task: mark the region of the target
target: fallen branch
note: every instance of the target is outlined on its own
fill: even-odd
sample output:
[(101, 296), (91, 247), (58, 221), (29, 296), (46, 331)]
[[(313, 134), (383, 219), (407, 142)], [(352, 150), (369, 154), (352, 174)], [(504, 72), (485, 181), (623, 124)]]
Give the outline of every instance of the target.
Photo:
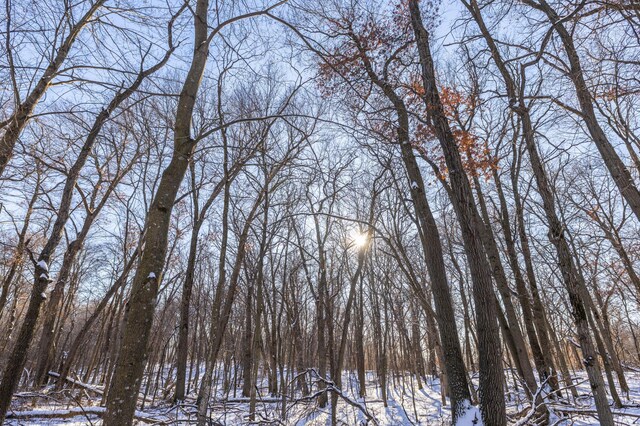
[[(251, 398), (247, 397), (243, 397), (241, 398), (236, 398), (220, 399), (215, 402), (234, 403), (249, 403)], [(271, 397), (269, 398), (262, 398), (261, 397), (260, 402), (267, 403), (280, 403), (282, 402), (282, 398), (276, 397), (277, 398)]]
[[(594, 409), (583, 409), (579, 408), (556, 405), (550, 405), (548, 406), (557, 412), (561, 412), (565, 414), (597, 416), (597, 411)], [(612, 410), (612, 414), (616, 416), (629, 417), (640, 419), (640, 413), (636, 412), (628, 412), (617, 410)]]
[[(15, 411), (7, 414), (7, 419), (22, 419), (45, 418), (51, 419), (54, 418), (70, 418), (78, 416), (82, 416), (93, 415), (102, 417), (106, 411), (106, 407), (73, 407), (75, 408), (56, 410), (41, 410)], [(142, 412), (136, 411), (134, 415), (135, 419), (146, 423), (157, 424), (167, 424), (167, 420), (162, 420), (149, 416)]]
[(622, 367), (630, 371), (635, 372), (640, 372), (640, 369), (636, 367), (621, 362)]
[[(543, 391), (547, 385), (549, 380), (551, 376), (549, 376), (540, 384), (533, 397), (531, 406), (527, 414), (516, 423), (515, 426), (524, 426), (530, 424), (533, 419), (544, 409), (543, 413), (547, 419), (549, 414), (544, 400), (545, 399), (540, 399)], [(540, 403), (535, 403), (540, 400)]]
[[(81, 388), (92, 392), (97, 394), (101, 396), (104, 394), (104, 391), (95, 388), (90, 385), (85, 383), (78, 380), (73, 379), (69, 377), (65, 377), (65, 381), (70, 383)], [(48, 374), (50, 376), (57, 379), (60, 379), (60, 374), (53, 371), (49, 371)]]
[[(379, 425), (378, 421), (372, 416), (364, 405), (353, 400), (344, 394), (342, 390), (336, 386), (334, 382), (321, 377), (315, 369), (312, 368), (300, 374), (305, 374), (308, 372), (312, 372), (316, 377), (317, 381), (323, 382), (326, 386), (325, 388), (310, 395), (294, 400), (290, 407), (292, 407), (300, 402), (310, 401), (318, 397), (324, 393), (331, 392), (336, 394), (348, 404), (358, 409), (367, 418), (367, 423), (370, 422), (377, 426)], [(301, 375), (299, 374), (296, 378)]]
[[(71, 377), (65, 377), (65, 381), (70, 383), (73, 385), (92, 392), (97, 394), (103, 397), (104, 391), (96, 388), (79, 380), (70, 378)], [(138, 399), (146, 403), (153, 403), (155, 402), (152, 397), (145, 396), (141, 393), (138, 394)], [(55, 378), (59, 380), (60, 378), (60, 374), (53, 371), (49, 371), (48, 375)]]

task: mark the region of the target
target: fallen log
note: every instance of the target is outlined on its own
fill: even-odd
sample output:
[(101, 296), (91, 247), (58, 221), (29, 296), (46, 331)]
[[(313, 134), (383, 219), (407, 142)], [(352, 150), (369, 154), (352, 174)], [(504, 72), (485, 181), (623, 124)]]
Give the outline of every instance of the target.
[[(87, 390), (102, 396), (104, 395), (104, 391), (96, 388), (90, 385), (78, 380), (67, 377), (66, 376), (65, 381), (83, 389)], [(154, 403), (155, 401), (150, 397), (146, 397), (139, 392), (138, 399), (146, 403)], [(53, 371), (49, 371), (48, 375), (54, 378), (59, 379), (61, 374)]]
[[(574, 407), (566, 406), (562, 406), (551, 404), (548, 406), (554, 411), (559, 412), (570, 415), (586, 415), (597, 416), (597, 411), (594, 409), (586, 409)], [(640, 414), (636, 411), (632, 412), (628, 412), (623, 409), (619, 409), (617, 410), (612, 410), (612, 414), (615, 416), (630, 417), (640, 419)]]
[[(80, 416), (88, 417), (89, 416), (95, 416), (102, 417), (106, 411), (106, 407), (89, 406), (91, 407), (76, 407), (67, 409), (49, 410), (40, 410), (14, 411), (7, 414), (7, 419), (33, 419), (40, 418), (53, 419), (57, 418), (62, 419)], [(146, 423), (162, 425), (168, 423), (168, 419), (160, 419), (152, 417), (142, 412), (136, 411), (134, 415), (134, 419)]]
[[(103, 391), (92, 386), (84, 383), (78, 380), (73, 379), (69, 377), (65, 377), (65, 381), (70, 383), (81, 388), (92, 392), (97, 394), (101, 396), (104, 395), (104, 391)], [(58, 379), (60, 378), (60, 374), (53, 371), (49, 371), (48, 374), (51, 377)]]

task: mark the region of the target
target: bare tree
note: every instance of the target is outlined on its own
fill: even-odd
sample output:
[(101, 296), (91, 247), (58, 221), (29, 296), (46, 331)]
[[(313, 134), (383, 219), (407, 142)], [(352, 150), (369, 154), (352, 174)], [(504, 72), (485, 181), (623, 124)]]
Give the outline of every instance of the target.
[(6, 1), (7, 22), (6, 43), (9, 62), (9, 72), (13, 84), (14, 96), (14, 110), (11, 115), (0, 123), (3, 133), (0, 143), (0, 177), (3, 173), (13, 154), (14, 147), (23, 129), (31, 117), (36, 106), (52, 83), (68, 56), (81, 31), (93, 20), (96, 13), (104, 4), (107, 0), (97, 0), (89, 5), (88, 9), (77, 22), (73, 22), (74, 6), (66, 3), (59, 25), (55, 31), (67, 32), (60, 45), (54, 44), (51, 58), (42, 75), (23, 100), (18, 85), (18, 79), (11, 46), (11, 1)]

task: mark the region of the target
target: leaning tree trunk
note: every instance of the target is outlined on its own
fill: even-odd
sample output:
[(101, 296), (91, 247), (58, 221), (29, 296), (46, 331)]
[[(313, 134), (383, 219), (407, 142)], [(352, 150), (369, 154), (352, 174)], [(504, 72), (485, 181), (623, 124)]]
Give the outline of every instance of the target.
[[(45, 384), (47, 377), (47, 370), (53, 360), (56, 332), (56, 325), (59, 307), (64, 295), (65, 288), (69, 279), (78, 254), (82, 248), (94, 222), (106, 204), (117, 185), (125, 174), (130, 170), (134, 163), (132, 162), (113, 178), (98, 204), (91, 210), (87, 209), (83, 225), (75, 240), (69, 243), (63, 257), (63, 262), (54, 287), (50, 295), (50, 299), (45, 311), (41, 336), (37, 348), (37, 364), (34, 377), (34, 384)], [(97, 191), (98, 187), (93, 190)]]
[[(585, 303), (581, 296), (582, 291), (586, 286), (576, 268), (572, 254), (565, 236), (564, 227), (558, 216), (555, 207), (555, 198), (553, 194), (541, 159), (538, 153), (535, 141), (535, 135), (528, 106), (525, 102), (523, 93), (519, 91), (511, 74), (501, 56), (498, 48), (485, 25), (479, 8), (475, 0), (465, 4), (474, 17), (488, 45), (495, 63), (503, 78), (509, 99), (510, 106), (522, 121), (523, 135), (527, 151), (529, 155), (538, 190), (543, 202), (543, 207), (548, 221), (549, 231), (549, 238), (556, 250), (558, 258), (558, 265), (568, 292), (577, 333), (583, 355), (584, 365), (587, 371), (601, 424), (609, 426), (613, 424), (613, 419), (606, 395), (603, 378), (597, 359), (590, 333)], [(524, 66), (521, 73), (524, 80)]]
[(559, 36), (565, 50), (570, 67), (568, 75), (574, 85), (576, 94), (580, 107), (581, 116), (595, 145), (599, 152), (612, 178), (638, 220), (640, 221), (640, 191), (636, 185), (630, 172), (608, 139), (596, 116), (591, 95), (585, 80), (581, 62), (571, 34), (567, 29), (561, 19), (556, 12), (545, 0), (540, 0), (538, 5), (531, 1), (527, 0), (527, 4), (531, 5), (545, 13)]
[(429, 44), (429, 36), (422, 20), (417, 0), (409, 0), (412, 27), (414, 31), (420, 59), (423, 85), (425, 93), (424, 101), (435, 132), (443, 151), (451, 182), (452, 198), (461, 228), (465, 250), (472, 276), (479, 342), (480, 372), (480, 379), (479, 383), (481, 399), (480, 404), (484, 424), (497, 426), (506, 425), (506, 411), (503, 388), (502, 355), (490, 267), (480, 238), (480, 226), (478, 214), (469, 182), (464, 170), (460, 153), (444, 112), (437, 88), (434, 67)]
[(75, 261), (77, 254), (81, 248), (82, 242), (77, 239), (69, 244), (63, 258), (63, 263), (53, 290), (51, 291), (49, 301), (45, 309), (42, 331), (40, 339), (37, 345), (37, 361), (34, 378), (34, 385), (40, 385), (46, 382), (48, 368), (53, 357), (53, 344), (56, 326), (56, 319), (60, 303), (63, 297), (63, 291), (69, 279), (72, 267)]
[[(476, 192), (481, 215), (480, 224), (481, 232), (480, 236), (483, 241), (483, 245), (487, 253), (487, 257), (492, 268), (494, 278), (499, 292), (502, 298), (510, 334), (513, 341), (515, 351), (511, 354), (519, 367), (519, 371), (526, 385), (526, 393), (531, 398), (535, 393), (537, 389), (537, 385), (522, 332), (519, 325), (515, 308), (511, 295), (511, 291), (501, 259), (493, 231), (490, 226), (489, 217), (483, 194), (481, 190), (479, 180), (475, 177)], [(523, 308), (525, 322), (531, 319), (527, 311)], [(537, 345), (537, 340), (534, 335), (533, 343)]]
[(126, 321), (122, 338), (121, 347), (107, 397), (107, 408), (104, 418), (105, 424), (126, 426), (131, 424), (136, 407), (137, 397), (147, 357), (149, 339), (159, 284), (161, 279), (160, 274), (163, 269), (168, 242), (168, 234), (172, 209), (180, 186), (187, 169), (195, 144), (191, 136), (191, 122), (196, 98), (207, 60), (209, 44), (207, 19), (208, 13), (208, 0), (198, 0), (195, 11), (194, 23), (195, 31), (194, 50), (191, 65), (179, 97), (174, 127), (174, 149), (171, 161), (163, 173), (147, 217), (144, 230), (144, 245), (141, 251), (141, 259), (132, 284), (131, 297), (127, 304)]
[(0, 175), (1, 177), (7, 165), (13, 154), (14, 147), (22, 131), (31, 117), (36, 106), (42, 98), (56, 76), (60, 68), (66, 59), (73, 45), (81, 31), (91, 20), (96, 12), (102, 7), (106, 0), (97, 0), (75, 25), (70, 28), (69, 33), (59, 48), (55, 56), (47, 66), (43, 74), (31, 91), (22, 103), (18, 105), (9, 119), (5, 121), (4, 132), (0, 141)]
[[(523, 315), (526, 332), (530, 345), (534, 361), (541, 383), (549, 378), (549, 383), (552, 389), (557, 389), (557, 381), (556, 377), (553, 373), (553, 365), (549, 356), (544, 353), (539, 342), (544, 339), (539, 336), (536, 326), (536, 320), (534, 316), (529, 293), (519, 264), (516, 246), (512, 232), (507, 203), (497, 171), (493, 171), (494, 180), (498, 194), (500, 210), (500, 222), (505, 240), (509, 262), (514, 275), (514, 279)], [(549, 342), (545, 340), (546, 344), (545, 348), (550, 348)]]
[[(455, 316), (449, 286), (447, 280), (441, 241), (436, 222), (426, 197), (425, 184), (410, 141), (409, 132), (409, 114), (405, 104), (389, 83), (383, 80), (375, 73), (366, 53), (362, 51), (362, 56), (367, 73), (373, 82), (378, 86), (393, 105), (397, 115), (398, 125), (396, 132), (402, 158), (408, 178), (411, 197), (418, 219), (420, 230), (419, 234), (431, 282), (441, 340), (443, 348), (445, 369), (450, 385), (450, 394), (453, 416), (454, 420), (463, 414), (468, 407), (471, 396), (457, 331)], [(425, 293), (421, 288), (416, 288), (417, 293)]]
[(546, 217), (549, 223), (549, 237), (556, 250), (558, 258), (558, 265), (568, 292), (578, 338), (583, 356), (583, 363), (587, 372), (596, 404), (599, 420), (601, 424), (609, 426), (614, 424), (607, 398), (601, 371), (589, 329), (587, 307), (581, 295), (586, 290), (586, 286), (577, 269), (565, 236), (564, 227), (555, 210), (555, 200), (533, 138), (533, 130), (528, 114), (524, 114), (522, 118), (526, 146), (530, 157), (538, 189), (541, 196)]

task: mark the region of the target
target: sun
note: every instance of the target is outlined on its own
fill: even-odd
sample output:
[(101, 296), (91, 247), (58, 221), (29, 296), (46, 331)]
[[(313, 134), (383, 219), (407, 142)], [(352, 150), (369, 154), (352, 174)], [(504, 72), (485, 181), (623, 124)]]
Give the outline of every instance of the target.
[(368, 242), (368, 237), (366, 233), (361, 233), (356, 230), (354, 230), (351, 234), (351, 240), (352, 244), (358, 248), (362, 248), (366, 246)]

